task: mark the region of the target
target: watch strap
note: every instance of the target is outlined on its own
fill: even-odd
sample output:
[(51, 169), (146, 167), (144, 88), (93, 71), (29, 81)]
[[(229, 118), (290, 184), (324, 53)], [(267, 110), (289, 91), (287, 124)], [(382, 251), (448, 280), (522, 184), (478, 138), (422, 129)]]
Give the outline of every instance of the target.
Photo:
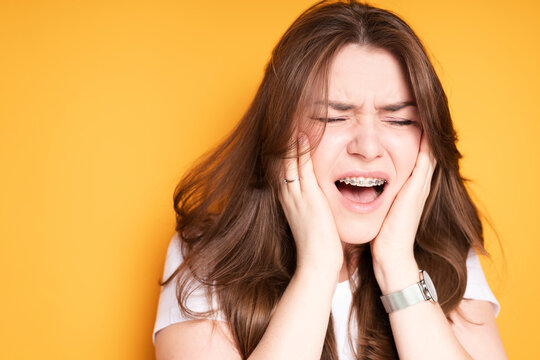
[(434, 304), (439, 300), (433, 283), (428, 273), (424, 270), (420, 270), (419, 273), (420, 277), (420, 281), (402, 290), (386, 295), (381, 296), (381, 300), (387, 313), (390, 313), (416, 304), (421, 302), (431, 300)]
[(395, 292), (390, 294), (381, 296), (382, 303), (387, 313), (390, 313), (410, 306), (424, 301), (428, 300), (425, 295), (423, 290), (422, 281), (420, 281), (400, 291)]

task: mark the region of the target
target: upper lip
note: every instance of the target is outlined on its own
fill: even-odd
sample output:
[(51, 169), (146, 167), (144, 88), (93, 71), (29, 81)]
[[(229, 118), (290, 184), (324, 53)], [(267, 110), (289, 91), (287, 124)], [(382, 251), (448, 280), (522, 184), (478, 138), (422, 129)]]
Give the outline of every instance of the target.
[(388, 184), (390, 178), (388, 174), (384, 172), (380, 171), (368, 171), (352, 170), (354, 171), (350, 171), (340, 174), (336, 179), (335, 177), (335, 181), (337, 181), (341, 179), (354, 177), (373, 178), (379, 178), (384, 179)]

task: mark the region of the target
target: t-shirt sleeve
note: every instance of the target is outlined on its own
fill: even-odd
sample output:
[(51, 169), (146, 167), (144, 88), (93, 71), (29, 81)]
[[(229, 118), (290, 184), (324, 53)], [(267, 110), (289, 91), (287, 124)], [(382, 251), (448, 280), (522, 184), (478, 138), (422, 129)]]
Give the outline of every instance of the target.
[[(172, 324), (184, 321), (192, 320), (192, 318), (186, 316), (181, 312), (176, 295), (176, 285), (177, 275), (166, 285), (161, 287), (156, 319), (153, 332), (153, 342), (155, 342), (155, 336), (158, 331)], [(177, 232), (171, 240), (168, 247), (163, 275), (163, 280), (168, 279), (183, 261), (180, 246), (180, 240)], [(212, 306), (208, 303), (207, 297), (203, 287), (197, 287), (189, 296), (185, 305), (191, 310), (195, 312), (204, 312), (209, 311), (212, 307), (216, 309), (214, 300)], [(223, 321), (222, 317), (219, 313), (212, 319)]]
[(500, 310), (500, 305), (491, 290), (486, 279), (477, 254), (473, 249), (471, 249), (468, 256), (466, 263), (468, 275), (466, 288), (464, 296), (464, 299), (479, 300), (489, 301), (492, 304), (495, 317), (497, 316)]

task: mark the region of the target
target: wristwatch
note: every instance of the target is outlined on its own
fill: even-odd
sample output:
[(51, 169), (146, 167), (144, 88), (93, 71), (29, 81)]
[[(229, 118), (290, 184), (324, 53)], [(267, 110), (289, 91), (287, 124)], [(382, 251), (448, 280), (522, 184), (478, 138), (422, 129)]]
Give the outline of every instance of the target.
[(429, 301), (436, 303), (438, 300), (437, 294), (433, 283), (430, 277), (426, 271), (421, 270), (419, 271), (420, 277), (420, 281), (402, 290), (386, 295), (381, 296), (381, 300), (387, 313), (390, 313), (424, 301)]

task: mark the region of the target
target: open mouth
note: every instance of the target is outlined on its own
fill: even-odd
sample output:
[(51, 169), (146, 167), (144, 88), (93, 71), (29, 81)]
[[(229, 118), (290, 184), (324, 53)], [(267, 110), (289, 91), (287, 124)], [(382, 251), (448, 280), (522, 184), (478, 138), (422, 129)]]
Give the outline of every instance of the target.
[(337, 188), (344, 197), (354, 202), (365, 204), (370, 203), (377, 199), (382, 194), (387, 183), (386, 179), (380, 178), (349, 177), (348, 177), (336, 180), (335, 184)]

